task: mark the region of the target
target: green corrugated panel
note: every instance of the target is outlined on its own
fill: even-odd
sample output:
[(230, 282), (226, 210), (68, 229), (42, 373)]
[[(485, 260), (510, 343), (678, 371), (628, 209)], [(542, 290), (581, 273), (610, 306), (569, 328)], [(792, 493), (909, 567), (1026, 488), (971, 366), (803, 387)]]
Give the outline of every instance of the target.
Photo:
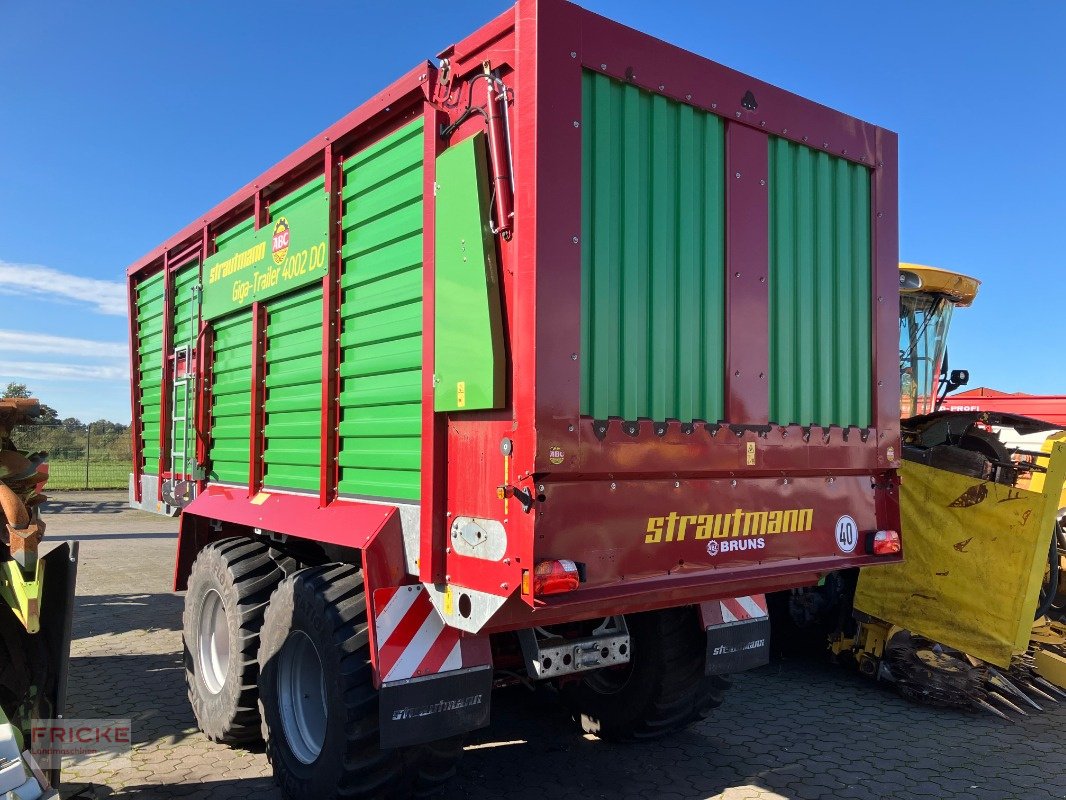
[(724, 416), (724, 123), (716, 116), (586, 70), (583, 80), (582, 357), (581, 413), (603, 420), (607, 417), (718, 421)]
[(164, 300), (163, 296), (164, 288), (163, 273), (159, 273), (138, 283), (136, 287), (136, 302), (138, 329), (138, 341), (139, 373), (136, 378), (140, 396), (140, 418), (142, 426), (141, 469), (148, 474), (155, 474), (158, 468), (159, 446), (160, 401), (161, 395)]
[(213, 480), (246, 485), (249, 477), (249, 455), (252, 348), (252, 318), (250, 309), (213, 322), (214, 334), (212, 377), (212, 418), (210, 458), (212, 469), (209, 477)]
[[(247, 485), (249, 477), (249, 455), (251, 424), (252, 340), (252, 317), (250, 308), (212, 322), (214, 336), (211, 375), (211, 443), (209, 454), (211, 480)], [(254, 220), (250, 217), (215, 237), (216, 253), (225, 253), (227, 249), (234, 249), (233, 239), (254, 227)]]
[(418, 500), (420, 489), (422, 278), (422, 120), (417, 120), (344, 162), (342, 314), (341, 403), (340, 491), (345, 494)]
[[(319, 284), (269, 301), (267, 330), (265, 426), (264, 485), (273, 488), (316, 490), (319, 486), (322, 358), (322, 288)], [(317, 189), (323, 191), (320, 180)]]
[(183, 346), (194, 346), (199, 327), (199, 314), (196, 289), (199, 279), (199, 266), (197, 261), (179, 270), (174, 277), (174, 315), (173, 344), (175, 348)]
[(324, 192), (324, 177), (320, 177), (309, 182), (286, 195), (270, 203), (269, 208), (271, 222), (275, 221), (277, 217), (289, 212), (293, 207), (298, 205), (303, 201), (313, 195), (319, 195)]
[[(174, 300), (174, 316), (172, 332), (174, 348), (194, 347), (199, 327), (199, 299), (196, 291), (199, 281), (199, 265), (197, 261), (175, 273), (173, 282)], [(189, 474), (194, 466), (195, 452), (195, 430), (193, 416), (195, 407), (194, 382), (189, 383), (187, 397), (179, 378), (174, 381), (178, 390), (174, 396), (176, 401), (171, 411), (171, 418), (176, 434), (173, 439), (175, 454), (170, 462), (173, 472)], [(190, 363), (186, 369), (193, 370), (196, 366)], [(183, 437), (182, 427), (187, 431)]]
[(233, 239), (253, 229), (254, 227), (254, 217), (249, 217), (223, 232), (216, 235), (215, 240), (216, 253), (223, 253), (230, 245)]
[(770, 419), (779, 424), (828, 425), (868, 427), (871, 423), (871, 277), (870, 184), (868, 168), (777, 137), (769, 137), (770, 212), (770, 302), (771, 328)]

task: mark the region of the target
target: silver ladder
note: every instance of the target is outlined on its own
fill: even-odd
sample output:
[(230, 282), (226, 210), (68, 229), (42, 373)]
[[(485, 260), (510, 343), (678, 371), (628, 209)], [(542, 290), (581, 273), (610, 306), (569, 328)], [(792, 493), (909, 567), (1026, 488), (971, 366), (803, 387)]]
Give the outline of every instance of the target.
[[(199, 284), (195, 284), (189, 289), (193, 296), (189, 303), (189, 338), (186, 343), (175, 348), (173, 352), (174, 376), (172, 382), (170, 404), (171, 413), (170, 428), (170, 467), (173, 476), (195, 477), (196, 469), (190, 467), (189, 440), (189, 421), (194, 415), (196, 369), (193, 355), (197, 334), (196, 324), (199, 314), (199, 305), (197, 301), (200, 290)], [(182, 402), (183, 416), (176, 416), (180, 394)], [(181, 426), (181, 451), (178, 450), (178, 427), (179, 422)], [(185, 367), (184, 372), (180, 377), (177, 373), (179, 365), (183, 360)], [(176, 461), (181, 458), (182, 468), (180, 474), (176, 468)]]
[[(195, 372), (192, 362), (192, 345), (184, 345), (173, 349), (174, 377), (172, 382), (170, 404), (171, 411), (170, 464), (172, 473), (175, 477), (191, 475), (192, 471), (189, 467), (188, 442), (188, 424), (191, 414), (190, 404), (195, 396), (192, 382), (195, 378)], [(177, 375), (179, 364), (183, 361), (185, 366), (184, 375)], [(179, 400), (181, 401), (182, 415), (178, 417), (177, 412)], [(178, 449), (179, 432), (178, 427), (180, 423), (181, 450)], [(179, 473), (176, 465), (180, 458), (182, 467)]]

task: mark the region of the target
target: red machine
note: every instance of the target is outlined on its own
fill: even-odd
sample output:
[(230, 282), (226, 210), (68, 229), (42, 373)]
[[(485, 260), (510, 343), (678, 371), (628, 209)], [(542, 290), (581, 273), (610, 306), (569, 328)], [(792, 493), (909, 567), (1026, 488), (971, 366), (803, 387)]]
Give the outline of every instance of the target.
[(815, 583), (830, 571), (899, 559), (898, 282), (896, 136), (557, 0), (521, 0), (516, 7), (412, 71), (130, 267), (136, 465), (130, 502), (182, 513), (175, 588), (188, 588), (185, 632), (190, 698), (207, 735), (236, 743), (258, 736), (260, 708), (278, 780), (291, 797), (333, 797), (340, 787), (375, 794), (413, 792), (447, 776), (461, 733), (487, 723), (491, 687), (509, 674), (557, 682), (584, 728), (621, 740), (668, 733), (702, 717), (720, 699), (721, 674), (766, 662), (765, 592)]
[(987, 388), (976, 388), (944, 397), (943, 408), (948, 410), (965, 411), (991, 411), (1015, 414), (1045, 421), (1066, 428), (1066, 397), (1059, 395), (1036, 395), (1024, 393), (1009, 393)]

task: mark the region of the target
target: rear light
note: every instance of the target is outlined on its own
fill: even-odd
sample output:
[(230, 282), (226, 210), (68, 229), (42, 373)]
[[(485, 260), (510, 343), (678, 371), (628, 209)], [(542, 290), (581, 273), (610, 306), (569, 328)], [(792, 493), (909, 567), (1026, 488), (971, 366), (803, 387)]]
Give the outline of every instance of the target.
[(881, 556), (897, 554), (901, 552), (901, 540), (898, 532), (891, 530), (882, 530), (870, 535), (867, 544), (867, 551), (869, 554)]
[(533, 586), (535, 595), (545, 595), (569, 592), (577, 589), (580, 583), (580, 576), (577, 564), (573, 561), (565, 559), (557, 560), (542, 561), (536, 565), (533, 578)]

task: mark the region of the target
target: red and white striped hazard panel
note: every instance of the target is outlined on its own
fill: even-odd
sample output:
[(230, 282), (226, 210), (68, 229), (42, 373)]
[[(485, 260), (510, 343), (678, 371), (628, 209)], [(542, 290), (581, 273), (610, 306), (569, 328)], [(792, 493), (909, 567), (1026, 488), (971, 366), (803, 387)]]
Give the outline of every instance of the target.
[(378, 674), (383, 682), (434, 674), (463, 668), (463, 660), (460, 631), (447, 625), (434, 608), (424, 588), (420, 584), (379, 589), (373, 592), (375, 634)]
[(712, 627), (716, 625), (766, 618), (769, 614), (765, 594), (738, 597), (706, 602), (701, 604), (701, 612), (705, 627)]

